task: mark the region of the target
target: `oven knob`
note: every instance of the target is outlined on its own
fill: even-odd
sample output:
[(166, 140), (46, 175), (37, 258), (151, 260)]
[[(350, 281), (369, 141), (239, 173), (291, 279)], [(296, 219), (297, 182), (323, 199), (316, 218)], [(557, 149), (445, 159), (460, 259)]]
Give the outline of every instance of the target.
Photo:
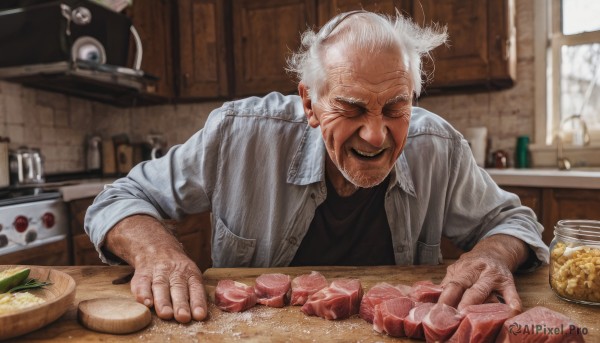
[(25, 235), (25, 241), (26, 243), (30, 243), (36, 240), (37, 236), (37, 232), (34, 230), (29, 230)]
[(0, 234), (0, 248), (4, 247), (8, 245), (8, 239), (6, 235), (2, 234), (1, 236)]
[(50, 213), (51, 212), (46, 212), (42, 217), (42, 222), (45, 228), (50, 229), (55, 225), (55, 218), (54, 214)]
[(21, 215), (16, 217), (14, 222), (14, 226), (17, 231), (21, 233), (26, 231), (28, 227), (29, 222), (27, 218), (27, 217)]

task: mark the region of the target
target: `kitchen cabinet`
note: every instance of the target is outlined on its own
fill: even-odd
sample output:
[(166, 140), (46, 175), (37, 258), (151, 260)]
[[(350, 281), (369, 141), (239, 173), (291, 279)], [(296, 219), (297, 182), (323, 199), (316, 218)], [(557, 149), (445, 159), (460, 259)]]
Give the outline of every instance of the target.
[(308, 27), (320, 27), (339, 12), (362, 9), (394, 15), (397, 9), (404, 15), (411, 16), (419, 23), (428, 24), (434, 22), (447, 25), (450, 38), (449, 45), (436, 48), (432, 53), (435, 65), (425, 58), (423, 67), (429, 74), (435, 70), (432, 81), (426, 85), (426, 95), (443, 91), (469, 88), (510, 87), (516, 78), (516, 41), (514, 0), (449, 0), (444, 2), (407, 0), (267, 0), (263, 1), (241, 0), (180, 0), (175, 2), (152, 0), (152, 6), (134, 2), (130, 15), (141, 36), (145, 51), (142, 69), (161, 78), (155, 94), (181, 102), (203, 99), (226, 99), (265, 94), (272, 91), (287, 93), (295, 92), (297, 86), (293, 77), (285, 72), (286, 58), (300, 46), (300, 35)]
[(318, 16), (319, 26), (321, 27), (330, 19), (336, 15), (343, 12), (362, 9), (379, 13), (394, 15), (397, 9), (405, 15), (411, 15), (412, 11), (412, 0), (385, 0), (381, 1), (375, 0), (367, 0), (363, 1), (357, 0), (320, 0), (318, 6)]
[(0, 265), (5, 264), (36, 265), (50, 266), (69, 265), (70, 263), (69, 244), (67, 239), (62, 239), (55, 242), (47, 243), (41, 246), (33, 247), (23, 250), (14, 252), (0, 256)]
[[(549, 188), (539, 187), (511, 186), (500, 186), (505, 190), (514, 193), (519, 196), (522, 204), (532, 209), (535, 213), (539, 222), (543, 225), (544, 229), (542, 235), (542, 239), (545, 244), (549, 245), (554, 237), (554, 226), (559, 220), (568, 219), (579, 219), (600, 220), (600, 189)], [(443, 238), (441, 248), (444, 258), (458, 258), (463, 251), (454, 246), (448, 239)]]
[(441, 45), (432, 52), (433, 62), (425, 58), (424, 67), (429, 74), (435, 71), (432, 81), (425, 87), (428, 94), (437, 90), (461, 87), (483, 86), (501, 88), (512, 86), (516, 77), (516, 36), (514, 0), (449, 0), (445, 1), (425, 0), (420, 0), (413, 5), (412, 11), (413, 18), (419, 23), (439, 23), (448, 27), (449, 41), (448, 46)]
[(179, 58), (178, 80), (179, 88), (179, 99), (210, 98), (233, 98), (254, 95), (263, 95), (273, 91), (284, 93), (296, 92), (296, 83), (285, 71), (286, 57), (300, 46), (300, 33), (306, 29), (307, 25), (314, 25), (316, 21), (315, 0), (273, 0), (259, 1), (241, 0), (232, 2), (215, 0), (183, 0), (178, 2)]
[[(134, 1), (132, 5), (125, 12), (131, 20), (141, 39), (143, 50), (141, 70), (149, 74), (159, 78), (154, 87), (147, 91), (153, 95), (169, 99), (174, 97), (173, 65), (171, 43), (172, 34), (171, 3), (165, 0), (147, 0), (143, 1)], [(130, 56), (133, 56), (134, 46), (132, 45)]]
[(440, 46), (432, 51), (433, 63), (427, 57), (423, 61), (423, 66), (427, 73), (432, 75), (433, 79), (425, 84), (425, 94), (434, 94), (451, 90), (462, 90), (488, 88), (504, 88), (512, 86), (516, 77), (516, 37), (514, 0), (449, 0), (445, 1), (425, 0), (398, 0), (376, 1), (338, 0), (320, 0), (319, 5), (319, 24), (323, 25), (332, 17), (340, 12), (364, 8), (364, 9), (394, 15), (396, 7), (402, 14), (412, 17), (420, 25), (430, 25), (435, 22), (448, 27), (449, 44)]
[(309, 27), (316, 24), (316, 0), (265, 0), (261, 1), (245, 0), (233, 1), (232, 21), (233, 25), (234, 95), (237, 97), (242, 96), (266, 94), (275, 90), (285, 94), (296, 91), (297, 85), (293, 78), (285, 73), (286, 58), (291, 51), (295, 51), (300, 45), (300, 34)]
[[(166, 227), (171, 230), (181, 243), (188, 255), (199, 267), (203, 271), (212, 266), (210, 255), (211, 229), (211, 222), (210, 213), (207, 212), (188, 216), (180, 222), (172, 220), (165, 220)], [(70, 222), (72, 242), (73, 260), (73, 265), (104, 265), (84, 229), (84, 223), (85, 213), (93, 201), (93, 197), (88, 198), (78, 199), (69, 202)]]
[(596, 189), (579, 189), (557, 188), (555, 189), (544, 189), (543, 194), (543, 198), (545, 210), (542, 222), (545, 228), (544, 235), (544, 240), (548, 245), (553, 237), (554, 226), (559, 220), (568, 219), (579, 219), (600, 220), (600, 190)]
[(230, 95), (230, 84), (229, 79), (230, 57), (228, 49), (229, 41), (226, 19), (228, 12), (228, 5), (226, 1), (220, 0), (178, 0), (176, 12), (177, 14), (176, 27), (178, 35), (175, 57), (177, 66), (176, 83), (178, 87), (178, 99), (203, 98), (215, 98), (226, 97)]

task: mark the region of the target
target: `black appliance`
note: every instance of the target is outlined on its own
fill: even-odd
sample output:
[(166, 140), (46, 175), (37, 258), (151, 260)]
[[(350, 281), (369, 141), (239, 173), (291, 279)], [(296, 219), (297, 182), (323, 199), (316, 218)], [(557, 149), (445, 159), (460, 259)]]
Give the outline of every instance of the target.
[[(157, 78), (140, 70), (142, 54), (142, 45), (136, 31), (128, 17), (88, 0), (75, 0), (49, 1), (39, 0), (17, 1), (12, 0), (0, 5), (0, 75), (0, 79), (21, 83), (27, 86), (79, 96), (118, 105), (135, 105), (142, 97), (146, 102), (156, 102), (152, 95)], [(130, 56), (130, 37), (134, 38), (135, 56)]]

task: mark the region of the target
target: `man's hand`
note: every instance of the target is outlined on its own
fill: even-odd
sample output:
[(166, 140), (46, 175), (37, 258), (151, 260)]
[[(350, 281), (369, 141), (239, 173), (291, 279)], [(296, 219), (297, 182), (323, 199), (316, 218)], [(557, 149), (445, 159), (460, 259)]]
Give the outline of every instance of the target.
[(487, 238), (478, 243), (471, 251), (465, 253), (453, 264), (447, 268), (447, 273), (441, 284), (443, 291), (438, 302), (456, 307), (460, 310), (466, 306), (474, 304), (481, 304), (494, 292), (499, 293), (507, 304), (516, 310), (521, 310), (521, 302), (516, 290), (512, 273), (526, 260), (528, 251), (527, 245), (519, 239), (506, 235), (495, 235)]
[(149, 216), (137, 215), (126, 218), (109, 231), (106, 240), (106, 248), (136, 268), (131, 283), (131, 290), (137, 301), (149, 307), (153, 306), (159, 318), (169, 320), (174, 317), (178, 322), (187, 323), (192, 319), (200, 321), (205, 319), (207, 315), (207, 302), (201, 272), (195, 263), (186, 255), (177, 239), (167, 231), (161, 222)]

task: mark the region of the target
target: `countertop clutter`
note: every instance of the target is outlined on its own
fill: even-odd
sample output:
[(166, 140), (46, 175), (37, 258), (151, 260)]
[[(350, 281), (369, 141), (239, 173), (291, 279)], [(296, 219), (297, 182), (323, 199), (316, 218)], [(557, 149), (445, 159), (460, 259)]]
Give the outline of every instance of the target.
[[(296, 305), (282, 308), (271, 308), (259, 305), (243, 313), (230, 313), (219, 311), (210, 300), (208, 321), (185, 324), (160, 320), (153, 311), (150, 325), (138, 332), (122, 335), (114, 335), (92, 331), (85, 328), (77, 321), (77, 307), (81, 301), (98, 298), (134, 299), (130, 292), (130, 285), (121, 281), (133, 270), (126, 266), (95, 267), (83, 266), (79, 267), (53, 267), (72, 276), (77, 284), (75, 301), (61, 318), (45, 327), (14, 339), (13, 342), (80, 342), (97, 341), (128, 342), (134, 340), (149, 342), (218, 342), (238, 340), (256, 342), (289, 341), (291, 337), (296, 342), (330, 341), (401, 342), (409, 340), (389, 337), (375, 332), (371, 325), (357, 316), (345, 320), (331, 321), (304, 315)], [(209, 269), (203, 274), (207, 292), (211, 299), (218, 280), (232, 279), (251, 284), (257, 276), (266, 273), (284, 273), (290, 275), (298, 275), (317, 270), (327, 278), (346, 277), (359, 278), (364, 288), (368, 289), (382, 280), (394, 284), (411, 284), (418, 280), (429, 279), (438, 284), (445, 274), (447, 265), (433, 266), (332, 267), (245, 268), (221, 268)], [(548, 267), (543, 267), (532, 273), (516, 275), (516, 284), (525, 310), (537, 306), (543, 306), (566, 315), (587, 331), (585, 338), (588, 342), (600, 341), (600, 328), (596, 322), (600, 311), (600, 307), (579, 305), (559, 299), (551, 290), (548, 283)]]

